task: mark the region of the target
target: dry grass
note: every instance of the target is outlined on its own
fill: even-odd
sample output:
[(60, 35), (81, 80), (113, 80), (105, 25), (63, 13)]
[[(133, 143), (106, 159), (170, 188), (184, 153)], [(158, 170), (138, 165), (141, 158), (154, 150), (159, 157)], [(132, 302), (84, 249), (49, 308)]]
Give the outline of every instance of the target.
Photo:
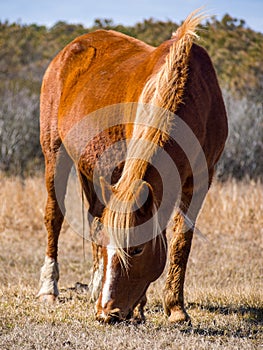
[(174, 349), (262, 349), (263, 300), (262, 263), (263, 191), (262, 184), (251, 182), (246, 184), (232, 181), (222, 184), (214, 184), (207, 198), (197, 225), (204, 237), (196, 234), (189, 262), (186, 283), (186, 296), (188, 311), (192, 318), (192, 326), (171, 326), (163, 314), (161, 302), (161, 290), (165, 279), (164, 275), (149, 288), (146, 314), (147, 322), (138, 326), (123, 324), (111, 326), (98, 324), (94, 319), (93, 306), (88, 304), (89, 295), (73, 288), (77, 280), (88, 284), (91, 265), (90, 252), (86, 243), (86, 260), (83, 260), (82, 239), (65, 224), (60, 238), (60, 264), (61, 276), (60, 285), (61, 293), (57, 305), (53, 308), (41, 306), (35, 299), (38, 285), (39, 271), (43, 261), (46, 241), (43, 223), (43, 210), (46, 197), (43, 178), (28, 179), (23, 183), (16, 179), (8, 179), (1, 177), (0, 182), (0, 329), (0, 349), (7, 349)]

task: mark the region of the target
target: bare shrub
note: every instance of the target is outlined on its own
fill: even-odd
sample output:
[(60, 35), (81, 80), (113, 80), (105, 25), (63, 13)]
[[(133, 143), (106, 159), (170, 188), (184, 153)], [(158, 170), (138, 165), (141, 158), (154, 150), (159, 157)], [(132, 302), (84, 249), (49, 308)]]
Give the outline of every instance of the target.
[(31, 92), (30, 89), (18, 83), (11, 82), (0, 85), (0, 170), (8, 173), (24, 175), (32, 166), (34, 173), (34, 162), (39, 163), (39, 159), (41, 158), (41, 151), (39, 143), (39, 95)]
[(229, 135), (223, 155), (219, 163), (217, 170), (218, 177), (224, 180), (231, 176), (237, 179), (241, 179), (245, 177), (254, 178), (263, 178), (263, 165), (262, 161), (263, 147), (263, 107), (262, 103), (257, 103), (252, 100), (245, 98), (238, 100), (233, 97), (229, 92), (224, 92), (224, 98), (228, 115), (229, 125)]

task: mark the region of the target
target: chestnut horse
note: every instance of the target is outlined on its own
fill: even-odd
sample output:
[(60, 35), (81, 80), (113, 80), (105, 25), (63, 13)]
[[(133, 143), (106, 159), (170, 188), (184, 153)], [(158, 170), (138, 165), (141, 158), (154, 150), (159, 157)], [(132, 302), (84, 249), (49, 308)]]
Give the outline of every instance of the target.
[(186, 269), (196, 218), (212, 180), (215, 166), (223, 150), (227, 136), (227, 119), (222, 96), (211, 60), (205, 50), (194, 43), (196, 27), (204, 17), (196, 10), (185, 21), (170, 38), (156, 48), (148, 45), (136, 39), (114, 31), (99, 30), (79, 37), (64, 48), (52, 61), (44, 76), (41, 94), (41, 144), (45, 158), (46, 184), (48, 195), (45, 216), (45, 223), (48, 234), (48, 241), (45, 262), (41, 271), (41, 285), (38, 295), (42, 300), (53, 301), (57, 297), (59, 273), (57, 258), (58, 239), (65, 214), (64, 200), (71, 164), (75, 164), (83, 191), (89, 204), (88, 212), (94, 260), (94, 270), (92, 284), (92, 299), (96, 301), (96, 318), (106, 322), (131, 318), (138, 310), (138, 316), (143, 318), (143, 308), (146, 302), (146, 291), (151, 282), (157, 279), (164, 270), (167, 254), (166, 227), (171, 221), (172, 235), (169, 246), (169, 259), (168, 274), (164, 288), (164, 308), (171, 322), (181, 322), (189, 319), (184, 307), (183, 289)]

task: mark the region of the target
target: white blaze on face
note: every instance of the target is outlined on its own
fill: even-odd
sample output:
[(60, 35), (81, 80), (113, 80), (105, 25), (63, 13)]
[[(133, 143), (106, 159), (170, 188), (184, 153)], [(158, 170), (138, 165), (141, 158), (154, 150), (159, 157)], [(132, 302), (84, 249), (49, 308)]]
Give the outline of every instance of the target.
[(112, 264), (114, 255), (116, 254), (116, 248), (113, 247), (109, 245), (107, 247), (107, 259), (106, 276), (102, 291), (102, 297), (101, 304), (102, 302), (102, 307), (106, 307), (107, 302), (111, 299), (111, 289), (110, 289), (113, 276)]

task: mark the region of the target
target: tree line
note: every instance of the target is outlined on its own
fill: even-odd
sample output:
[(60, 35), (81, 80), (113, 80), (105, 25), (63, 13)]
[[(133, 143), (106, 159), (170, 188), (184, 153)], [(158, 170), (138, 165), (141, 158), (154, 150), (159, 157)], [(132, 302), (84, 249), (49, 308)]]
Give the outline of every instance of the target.
[[(51, 60), (63, 47), (77, 36), (99, 29), (112, 29), (137, 38), (149, 44), (156, 46), (171, 37), (171, 33), (176, 30), (179, 24), (169, 20), (161, 21), (150, 18), (131, 26), (116, 24), (110, 19), (95, 19), (92, 27), (86, 27), (82, 24), (70, 24), (60, 21), (50, 28), (34, 24), (29, 25), (5, 22), (0, 23), (0, 170), (6, 173), (23, 175), (32, 174), (36, 171), (43, 168), (43, 161), (39, 141), (39, 95), (42, 78), (46, 68)], [(214, 64), (224, 95), (229, 117), (230, 135), (226, 148), (218, 169), (218, 177), (225, 178), (231, 176), (242, 178), (246, 176), (255, 178), (263, 176), (263, 166), (260, 161), (260, 155), (263, 149), (263, 133), (261, 132), (263, 124), (263, 67), (262, 63), (263, 41), (263, 34), (248, 28), (244, 20), (236, 19), (227, 14), (220, 20), (212, 18), (202, 25), (199, 33), (201, 38), (199, 44), (206, 48)]]

